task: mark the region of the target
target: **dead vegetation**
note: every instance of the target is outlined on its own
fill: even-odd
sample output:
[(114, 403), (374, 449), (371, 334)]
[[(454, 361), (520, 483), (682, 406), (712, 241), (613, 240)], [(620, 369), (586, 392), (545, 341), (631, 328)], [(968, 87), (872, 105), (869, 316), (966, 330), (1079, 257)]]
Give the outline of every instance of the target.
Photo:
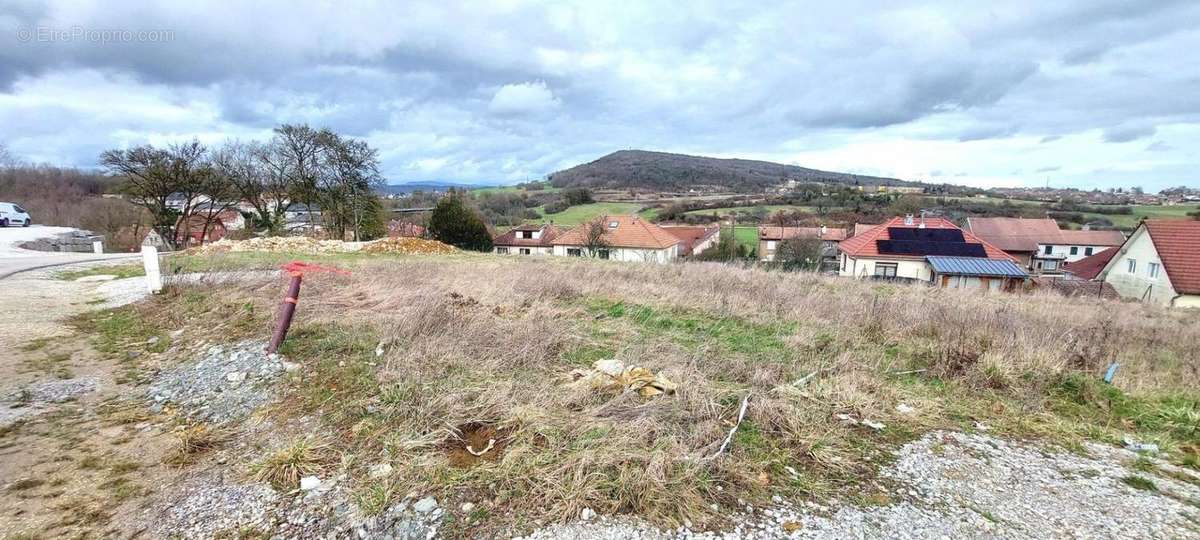
[[(634, 513), (661, 524), (712, 524), (717, 509), (769, 500), (772, 495), (822, 497), (850, 488), (867, 501), (877, 497), (869, 480), (893, 446), (935, 427), (1048, 437), (1070, 447), (1085, 438), (1115, 441), (1126, 432), (1159, 443), (1174, 461), (1195, 466), (1197, 396), (1190, 383), (1200, 375), (1194, 343), (1200, 342), (1200, 327), (1185, 313), (1086, 298), (981, 294), (699, 264), (662, 266), (466, 257), (359, 263), (351, 276), (325, 276), (305, 281), (304, 300), (283, 353), (302, 364), (272, 415), (319, 418), (328, 431), (328, 441), (299, 440), (255, 464), (253, 474), (281, 489), (294, 489), (302, 476), (344, 468), (362, 483), (357, 500), (379, 510), (412, 488), (470, 502), (514, 524), (533, 515), (568, 520), (587, 507), (602, 513)], [(283, 282), (266, 278), (218, 290), (186, 289), (166, 295), (145, 308), (163, 320), (205, 320), (213, 337), (239, 322), (214, 316), (227, 310), (254, 314), (254, 323), (232, 333), (265, 333)], [(571, 372), (609, 358), (662, 375), (674, 385), (674, 392), (646, 396), (632, 390), (614, 392), (571, 383)], [(1098, 382), (1104, 368), (1114, 360), (1122, 365), (1114, 387)], [(377, 462), (396, 465), (386, 478), (366, 480), (368, 469)], [(717, 452), (736, 424), (726, 452)]]

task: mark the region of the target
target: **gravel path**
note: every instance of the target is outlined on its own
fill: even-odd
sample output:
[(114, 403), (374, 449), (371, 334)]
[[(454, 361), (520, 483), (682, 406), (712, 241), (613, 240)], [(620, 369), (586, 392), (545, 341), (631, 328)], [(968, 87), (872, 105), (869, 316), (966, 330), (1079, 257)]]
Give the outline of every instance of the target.
[[(1128, 466), (1137, 456), (1129, 451), (1088, 443), (1089, 457), (1066, 453), (1027, 443), (1008, 442), (984, 435), (934, 432), (900, 449), (896, 461), (881, 474), (902, 488), (892, 495), (902, 502), (881, 507), (781, 503), (770, 509), (752, 509), (732, 519), (738, 525), (726, 532), (662, 531), (628, 520), (600, 520), (551, 527), (531, 534), (527, 539), (664, 539), (687, 538), (760, 539), (890, 538), (895, 539), (1003, 538), (1022, 539), (1063, 538), (1122, 538), (1177, 539), (1200, 538), (1200, 474), (1157, 462), (1155, 472), (1135, 472)], [(1123, 480), (1136, 475), (1153, 481), (1155, 490), (1133, 488)]]

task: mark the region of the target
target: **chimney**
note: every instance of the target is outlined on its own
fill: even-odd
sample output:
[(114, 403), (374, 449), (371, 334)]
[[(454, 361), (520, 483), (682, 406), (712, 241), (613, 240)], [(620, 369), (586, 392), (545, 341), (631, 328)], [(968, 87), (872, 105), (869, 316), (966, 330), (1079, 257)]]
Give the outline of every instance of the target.
[(926, 226), (924, 220), (925, 215), (925, 211), (923, 209), (920, 214), (920, 219), (919, 228), (924, 229)]
[(825, 237), (827, 232), (827, 228), (825, 225), (821, 225), (819, 233), (819, 238), (823, 238)]
[(906, 214), (904, 221), (904, 224), (910, 226), (914, 224), (914, 218), (912, 214)]

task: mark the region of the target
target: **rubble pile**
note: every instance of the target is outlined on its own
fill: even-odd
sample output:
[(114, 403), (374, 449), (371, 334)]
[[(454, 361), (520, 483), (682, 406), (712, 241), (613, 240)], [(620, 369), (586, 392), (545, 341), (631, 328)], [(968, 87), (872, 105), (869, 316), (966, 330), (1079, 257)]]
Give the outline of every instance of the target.
[(303, 236), (289, 236), (287, 237), (265, 237), (242, 240), (232, 240), (224, 239), (198, 247), (196, 250), (201, 253), (250, 252), (280, 252), (313, 254), (350, 252), (360, 250), (363, 244), (336, 240), (319, 240)]
[(362, 252), (378, 254), (417, 255), (442, 254), (448, 254), (457, 251), (454, 247), (435, 240), (409, 237), (398, 237), (384, 239), (369, 243), (362, 248)]

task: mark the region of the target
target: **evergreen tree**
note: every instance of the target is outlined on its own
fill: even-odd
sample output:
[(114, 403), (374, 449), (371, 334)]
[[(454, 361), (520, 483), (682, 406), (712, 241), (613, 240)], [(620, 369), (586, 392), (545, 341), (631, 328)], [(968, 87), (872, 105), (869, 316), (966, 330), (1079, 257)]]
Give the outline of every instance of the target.
[(492, 247), (492, 239), (482, 219), (464, 202), (462, 194), (452, 192), (440, 200), (433, 211), (430, 220), (429, 231), (433, 238), (461, 249), (480, 251), (490, 251)]

